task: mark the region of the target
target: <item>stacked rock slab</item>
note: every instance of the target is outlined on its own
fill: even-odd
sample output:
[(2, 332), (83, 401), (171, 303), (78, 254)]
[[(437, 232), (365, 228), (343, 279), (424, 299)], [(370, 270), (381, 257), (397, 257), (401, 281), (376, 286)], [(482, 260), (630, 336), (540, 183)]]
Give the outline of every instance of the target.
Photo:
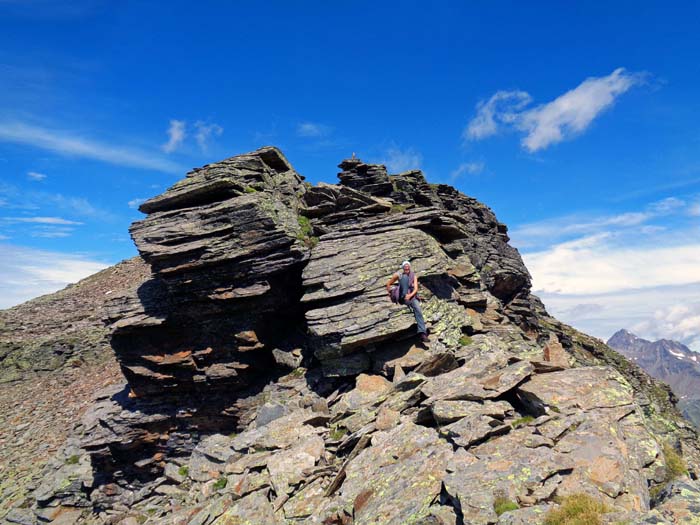
[[(139, 210), (149, 215), (131, 226), (131, 234), (141, 255), (152, 267), (155, 278), (138, 289), (135, 294), (113, 301), (110, 317), (114, 330), (112, 344), (129, 384), (136, 395), (158, 394), (169, 391), (213, 391), (247, 386), (256, 373), (269, 364), (271, 351), (261, 339), (275, 335), (266, 330), (268, 315), (286, 309), (295, 302), (299, 293), (296, 276), (307, 257), (308, 250), (300, 240), (300, 227), (297, 216), (299, 197), (304, 190), (301, 178), (276, 148), (265, 148), (250, 154), (238, 156), (194, 170), (164, 193), (143, 203)], [(283, 326), (284, 319), (278, 319), (278, 326)]]

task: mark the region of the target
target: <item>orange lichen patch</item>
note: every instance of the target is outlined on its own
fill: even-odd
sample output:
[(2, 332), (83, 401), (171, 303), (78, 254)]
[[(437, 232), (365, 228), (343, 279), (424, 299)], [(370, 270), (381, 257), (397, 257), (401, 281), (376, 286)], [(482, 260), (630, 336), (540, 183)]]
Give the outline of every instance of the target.
[(176, 365), (189, 364), (194, 365), (192, 358), (192, 350), (184, 350), (170, 354), (156, 355), (144, 355), (143, 358), (148, 361), (154, 363), (161, 365)]
[(353, 505), (355, 512), (359, 512), (366, 505), (373, 494), (373, 489), (366, 489), (359, 493), (356, 497)]

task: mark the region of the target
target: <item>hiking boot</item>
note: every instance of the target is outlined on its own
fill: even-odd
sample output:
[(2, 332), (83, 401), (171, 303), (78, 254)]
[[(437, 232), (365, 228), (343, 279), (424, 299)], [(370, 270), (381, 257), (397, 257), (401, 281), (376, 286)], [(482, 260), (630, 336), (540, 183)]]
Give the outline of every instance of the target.
[(428, 333), (421, 333), (420, 335), (421, 341), (426, 343), (429, 342), (430, 342), (430, 340), (427, 334)]

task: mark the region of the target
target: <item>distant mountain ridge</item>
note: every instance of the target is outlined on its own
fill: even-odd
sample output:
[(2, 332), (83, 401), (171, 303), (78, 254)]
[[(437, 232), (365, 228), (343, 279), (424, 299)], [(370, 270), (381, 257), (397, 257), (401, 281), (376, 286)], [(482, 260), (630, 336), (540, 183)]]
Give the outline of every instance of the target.
[(693, 422), (696, 426), (700, 427), (700, 355), (679, 342), (666, 339), (651, 341), (641, 338), (625, 329), (621, 329), (610, 337), (607, 344), (641, 367), (651, 375), (667, 383), (679, 399), (679, 406), (685, 416)]

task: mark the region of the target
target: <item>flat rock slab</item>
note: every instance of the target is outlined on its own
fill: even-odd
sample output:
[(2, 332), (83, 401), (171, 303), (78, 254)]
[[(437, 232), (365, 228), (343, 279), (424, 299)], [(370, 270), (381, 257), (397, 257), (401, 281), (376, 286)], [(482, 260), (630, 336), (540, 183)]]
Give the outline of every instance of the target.
[(288, 448), (297, 443), (300, 439), (307, 438), (322, 432), (323, 430), (305, 423), (318, 415), (306, 410), (300, 410), (274, 420), (260, 428), (249, 429), (233, 438), (230, 446), (237, 451), (243, 451), (253, 449), (257, 450), (261, 449), (268, 450), (283, 449)]
[(356, 525), (367, 525), (380, 523), (390, 525), (418, 524), (431, 513), (431, 505), (440, 492), (445, 470), (453, 454), (451, 446), (439, 438), (435, 430), (406, 422), (391, 430), (373, 437), (371, 447), (365, 450), (349, 463), (346, 469), (347, 476), (341, 488), (340, 498), (352, 505)]
[(422, 388), (423, 393), (432, 401), (443, 400), (472, 400), (476, 401), (495, 398), (516, 387), (533, 373), (533, 367), (529, 362), (521, 361), (500, 369), (498, 357), (494, 355), (495, 359), (490, 362), (468, 362), (461, 367), (439, 376), (432, 378)]
[(211, 525), (248, 525), (246, 524), (284, 525), (284, 520), (280, 515), (275, 513), (272, 504), (264, 494), (264, 491), (257, 491), (237, 501), (215, 520)]
[(552, 407), (556, 410), (563, 411), (580, 410), (589, 410), (597, 408), (611, 408), (633, 404), (633, 389), (623, 377), (613, 369), (608, 367), (582, 367), (534, 376), (526, 383), (519, 387), (518, 392), (523, 401), (530, 406), (535, 413), (545, 413), (545, 407)]
[[(518, 501), (520, 497), (527, 496), (542, 487), (547, 480), (559, 481), (556, 475), (572, 467), (566, 456), (547, 447), (529, 448), (522, 443), (526, 433), (512, 433), (490, 440), (485, 446), (475, 448), (473, 456), (462, 456), (450, 466), (452, 472), (444, 478), (445, 488), (450, 497), (459, 502), (463, 511), (465, 518), (469, 517), (469, 523), (480, 524), (495, 523), (498, 519), (493, 508), (496, 495), (500, 494), (512, 501)], [(542, 494), (543, 499), (549, 496), (557, 486), (553, 485), (549, 490), (550, 494)]]
[(466, 417), (471, 417), (479, 415), (486, 415), (498, 419), (503, 420), (506, 415), (514, 411), (513, 407), (506, 401), (485, 401), (482, 403), (472, 401), (458, 400), (440, 400), (431, 406), (432, 415), (438, 423), (442, 425), (448, 424)]
[(310, 333), (326, 343), (317, 352), (317, 356), (323, 360), (352, 352), (354, 348), (392, 338), (408, 331), (415, 323), (413, 315), (406, 306), (392, 304), (389, 300), (384, 286), (392, 274), (399, 270), (401, 262), (407, 258), (411, 260), (414, 272), (421, 278), (445, 273), (450, 266), (450, 260), (433, 237), (419, 230), (407, 228), (400, 231), (375, 234), (352, 235), (342, 239), (322, 237), (320, 242), (313, 250), (311, 258), (303, 273), (303, 284), (306, 291), (302, 299), (311, 309), (305, 313)]

